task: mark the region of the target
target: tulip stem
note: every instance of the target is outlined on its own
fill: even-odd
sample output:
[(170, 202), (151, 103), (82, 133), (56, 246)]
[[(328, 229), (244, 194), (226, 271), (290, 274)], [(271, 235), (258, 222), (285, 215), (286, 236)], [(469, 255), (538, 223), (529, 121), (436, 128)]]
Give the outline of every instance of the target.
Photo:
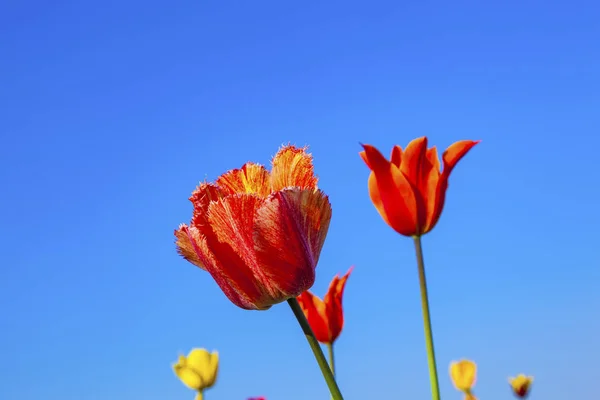
[(418, 271), (420, 287), (421, 301), (423, 315), (425, 338), (429, 372), (432, 396), (432, 400), (440, 400), (440, 395), (437, 370), (435, 356), (431, 323), (426, 279), (424, 261), (421, 240), (420, 236), (413, 236), (415, 248), (418, 267)]
[(329, 360), (329, 365), (333, 375), (335, 378), (335, 371), (334, 352), (333, 343), (329, 343), (327, 344)]
[(343, 397), (335, 380), (332, 370), (328, 364), (325, 356), (296, 298), (289, 298), (287, 301), (300, 325), (311, 348), (329, 389), (333, 400), (343, 400)]

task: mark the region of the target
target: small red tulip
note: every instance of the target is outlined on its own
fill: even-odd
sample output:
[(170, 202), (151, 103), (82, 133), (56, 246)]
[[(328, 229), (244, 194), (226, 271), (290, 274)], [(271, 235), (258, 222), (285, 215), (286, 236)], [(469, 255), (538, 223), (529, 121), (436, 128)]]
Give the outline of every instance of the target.
[(346, 282), (353, 268), (351, 267), (343, 277), (335, 276), (331, 283), (323, 301), (309, 291), (302, 293), (297, 299), (318, 341), (325, 344), (332, 344), (339, 336), (342, 330), (344, 323), (344, 319), (342, 303), (343, 294)]
[(370, 198), (385, 222), (397, 232), (406, 236), (419, 236), (428, 232), (434, 228), (439, 219), (443, 209), (449, 176), (452, 170), (458, 162), (478, 141), (463, 140), (452, 144), (443, 154), (443, 169), (441, 173), (436, 147), (427, 149), (427, 137), (421, 137), (410, 142), (404, 151), (399, 145), (394, 147), (391, 154), (391, 161), (387, 160), (376, 148), (370, 145), (363, 145), (364, 150), (360, 155), (371, 171), (368, 182)]
[(285, 146), (274, 156), (270, 173), (261, 165), (247, 163), (240, 169), (231, 170), (218, 178), (215, 183), (201, 183), (189, 199), (195, 208), (190, 226), (183, 224), (175, 231), (177, 251), (188, 261), (208, 272), (231, 302), (244, 309), (265, 310), (276, 304), (295, 297), (312, 287), (315, 279), (315, 270), (331, 219), (331, 206), (327, 197), (317, 186), (317, 179), (314, 174), (312, 156), (303, 149), (292, 146)]

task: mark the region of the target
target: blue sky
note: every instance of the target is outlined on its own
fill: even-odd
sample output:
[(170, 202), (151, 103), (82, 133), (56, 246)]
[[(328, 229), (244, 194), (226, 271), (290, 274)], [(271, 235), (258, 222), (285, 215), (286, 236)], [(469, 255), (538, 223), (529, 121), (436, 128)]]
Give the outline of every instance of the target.
[(310, 144), (322, 188), (330, 195), (334, 214), (313, 290), (321, 296), (334, 275), (356, 265), (345, 291), (346, 326), (337, 344), (339, 382), (347, 400), (387, 398), (427, 399), (429, 388), (412, 240), (396, 235), (378, 216), (367, 195), (368, 171), (358, 155), (360, 142), (376, 145), (387, 155), (393, 144), (403, 145), (423, 134), (441, 149), (459, 139), (482, 139), (453, 172), (444, 213), (436, 229), (423, 239), (443, 399), (462, 399), (450, 384), (447, 371), (449, 361), (468, 356), (481, 367), (476, 392), (482, 400), (509, 399), (507, 376), (522, 372), (536, 376), (532, 399), (594, 398), (600, 352), (600, 284), (598, 154), (600, 123), (599, 6), (590, 1), (551, 2), (533, 1), (318, 2), (236, 1), (107, 1), (4, 2), (0, 7), (0, 180), (3, 190), (0, 200), (0, 398), (6, 400), (132, 400), (193, 399), (193, 394), (176, 379), (169, 367), (179, 354), (197, 346), (221, 351), (219, 384), (207, 394), (207, 400), (235, 400), (264, 394), (270, 400), (327, 399), (327, 389), (290, 309), (284, 303), (266, 312), (248, 312), (232, 306), (209, 276), (176, 255), (172, 230), (192, 216), (188, 196), (198, 182), (250, 161), (267, 163), (282, 143)]

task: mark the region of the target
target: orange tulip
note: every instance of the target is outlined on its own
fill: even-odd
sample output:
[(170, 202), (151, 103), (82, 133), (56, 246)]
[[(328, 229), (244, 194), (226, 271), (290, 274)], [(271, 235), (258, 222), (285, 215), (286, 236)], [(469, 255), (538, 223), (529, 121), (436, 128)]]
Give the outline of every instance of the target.
[(327, 196), (318, 188), (311, 157), (304, 148), (285, 146), (273, 157), (271, 173), (262, 166), (249, 162), (240, 169), (232, 170), (222, 175), (213, 183), (201, 183), (189, 198), (195, 208), (190, 226), (183, 224), (175, 231), (177, 251), (188, 261), (208, 272), (231, 302), (244, 309), (265, 310), (276, 304), (297, 296), (312, 287), (315, 279), (315, 269), (328, 229), (331, 217), (331, 206)]
[(400, 234), (407, 236), (419, 236), (428, 232), (436, 225), (443, 209), (449, 176), (452, 170), (458, 162), (478, 141), (463, 140), (452, 144), (443, 154), (443, 169), (441, 173), (436, 147), (427, 149), (427, 137), (421, 137), (410, 142), (404, 151), (400, 146), (395, 146), (392, 150), (390, 162), (376, 148), (370, 145), (363, 145), (364, 150), (360, 155), (371, 171), (368, 182), (370, 197), (377, 210), (387, 224)]
[(346, 282), (353, 268), (352, 266), (343, 277), (335, 276), (331, 282), (324, 298), (324, 301), (309, 291), (302, 293), (297, 299), (318, 341), (325, 344), (332, 344), (339, 336), (342, 330), (344, 323), (342, 300), (344, 290)]

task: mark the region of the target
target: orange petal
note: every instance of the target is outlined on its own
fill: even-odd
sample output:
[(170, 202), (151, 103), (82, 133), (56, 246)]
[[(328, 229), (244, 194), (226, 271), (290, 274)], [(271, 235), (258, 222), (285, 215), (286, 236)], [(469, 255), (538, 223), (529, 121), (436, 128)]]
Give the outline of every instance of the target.
[(325, 299), (326, 308), (329, 325), (329, 329), (331, 333), (331, 338), (332, 342), (338, 338), (344, 326), (344, 318), (342, 302), (344, 289), (348, 278), (354, 267), (351, 267), (345, 275), (340, 278), (337, 275), (331, 282), (327, 293)]
[(425, 204), (426, 218), (422, 226), (422, 233), (427, 233), (430, 229), (432, 222), (435, 218), (437, 198), (437, 191), (439, 184), (441, 174), (440, 171), (440, 165), (436, 147), (433, 147), (427, 150), (426, 158), (424, 170), (427, 170), (428, 172), (424, 179), (422, 191)]
[(365, 151), (360, 151), (359, 154), (361, 158), (365, 163), (370, 170), (372, 170), (373, 169), (369, 163), (367, 156)]
[(371, 176), (369, 178), (369, 193), (373, 203), (385, 222), (402, 235), (411, 236), (417, 232), (417, 211), (415, 195), (412, 187), (400, 170), (395, 165), (391, 163), (374, 147), (370, 145), (363, 145), (368, 162), (373, 168)]
[[(272, 305), (286, 299), (278, 297), (277, 292), (266, 278), (256, 258), (253, 239), (253, 223), (257, 209), (264, 200), (255, 194), (239, 194), (226, 197), (210, 204), (208, 212), (208, 219), (211, 229), (206, 234), (207, 244), (216, 261), (215, 266), (211, 274), (217, 283), (233, 303), (241, 307), (249, 309), (267, 309)], [(234, 300), (235, 296), (231, 295), (232, 290), (242, 301)]]
[(459, 141), (449, 146), (442, 156), (444, 165), (443, 173), (449, 176), (452, 170), (455, 166), (467, 153), (470, 149), (481, 141), (462, 140), (464, 141)]
[(258, 210), (255, 222), (255, 241), (259, 263), (268, 277), (280, 291), (291, 297), (296, 297), (313, 285), (315, 277), (315, 270), (328, 229), (331, 217), (331, 206), (326, 195), (321, 190), (293, 188), (280, 191), (272, 194)]
[(222, 189), (213, 184), (204, 182), (199, 185), (192, 193), (189, 199), (192, 203), (194, 208), (191, 226), (201, 227), (207, 224), (206, 215), (210, 202), (215, 201), (224, 196)]
[(290, 187), (297, 187), (302, 189), (309, 188), (316, 189), (318, 179), (315, 177), (312, 156), (308, 153), (306, 148), (299, 148), (295, 146), (288, 145), (280, 149), (274, 157), (272, 161), (271, 180), (272, 191), (275, 191)]
[(476, 145), (479, 141), (462, 140), (453, 144), (442, 155), (444, 165), (442, 173), (440, 175), (436, 188), (434, 205), (433, 210), (430, 214), (430, 218), (424, 231), (427, 232), (434, 228), (440, 218), (445, 202), (445, 198), (448, 185), (448, 179), (451, 172), (460, 159), (462, 159), (470, 149)]
[[(194, 247), (195, 247), (193, 243), (190, 239), (188, 231), (189, 227), (185, 224), (181, 224), (178, 229), (174, 232), (176, 239), (177, 252), (187, 260), (198, 267), (202, 269), (206, 269), (199, 257)], [(198, 236), (198, 232), (196, 228), (195, 233)]]
[(247, 163), (240, 169), (231, 170), (219, 177), (215, 183), (224, 191), (229, 194), (242, 193), (252, 193), (264, 197), (271, 193), (269, 172), (262, 166), (254, 163)]
[(318, 297), (313, 294), (309, 291), (305, 291), (297, 299), (314, 333), (317, 340), (322, 343), (331, 343), (331, 336), (328, 325), (325, 303)]

